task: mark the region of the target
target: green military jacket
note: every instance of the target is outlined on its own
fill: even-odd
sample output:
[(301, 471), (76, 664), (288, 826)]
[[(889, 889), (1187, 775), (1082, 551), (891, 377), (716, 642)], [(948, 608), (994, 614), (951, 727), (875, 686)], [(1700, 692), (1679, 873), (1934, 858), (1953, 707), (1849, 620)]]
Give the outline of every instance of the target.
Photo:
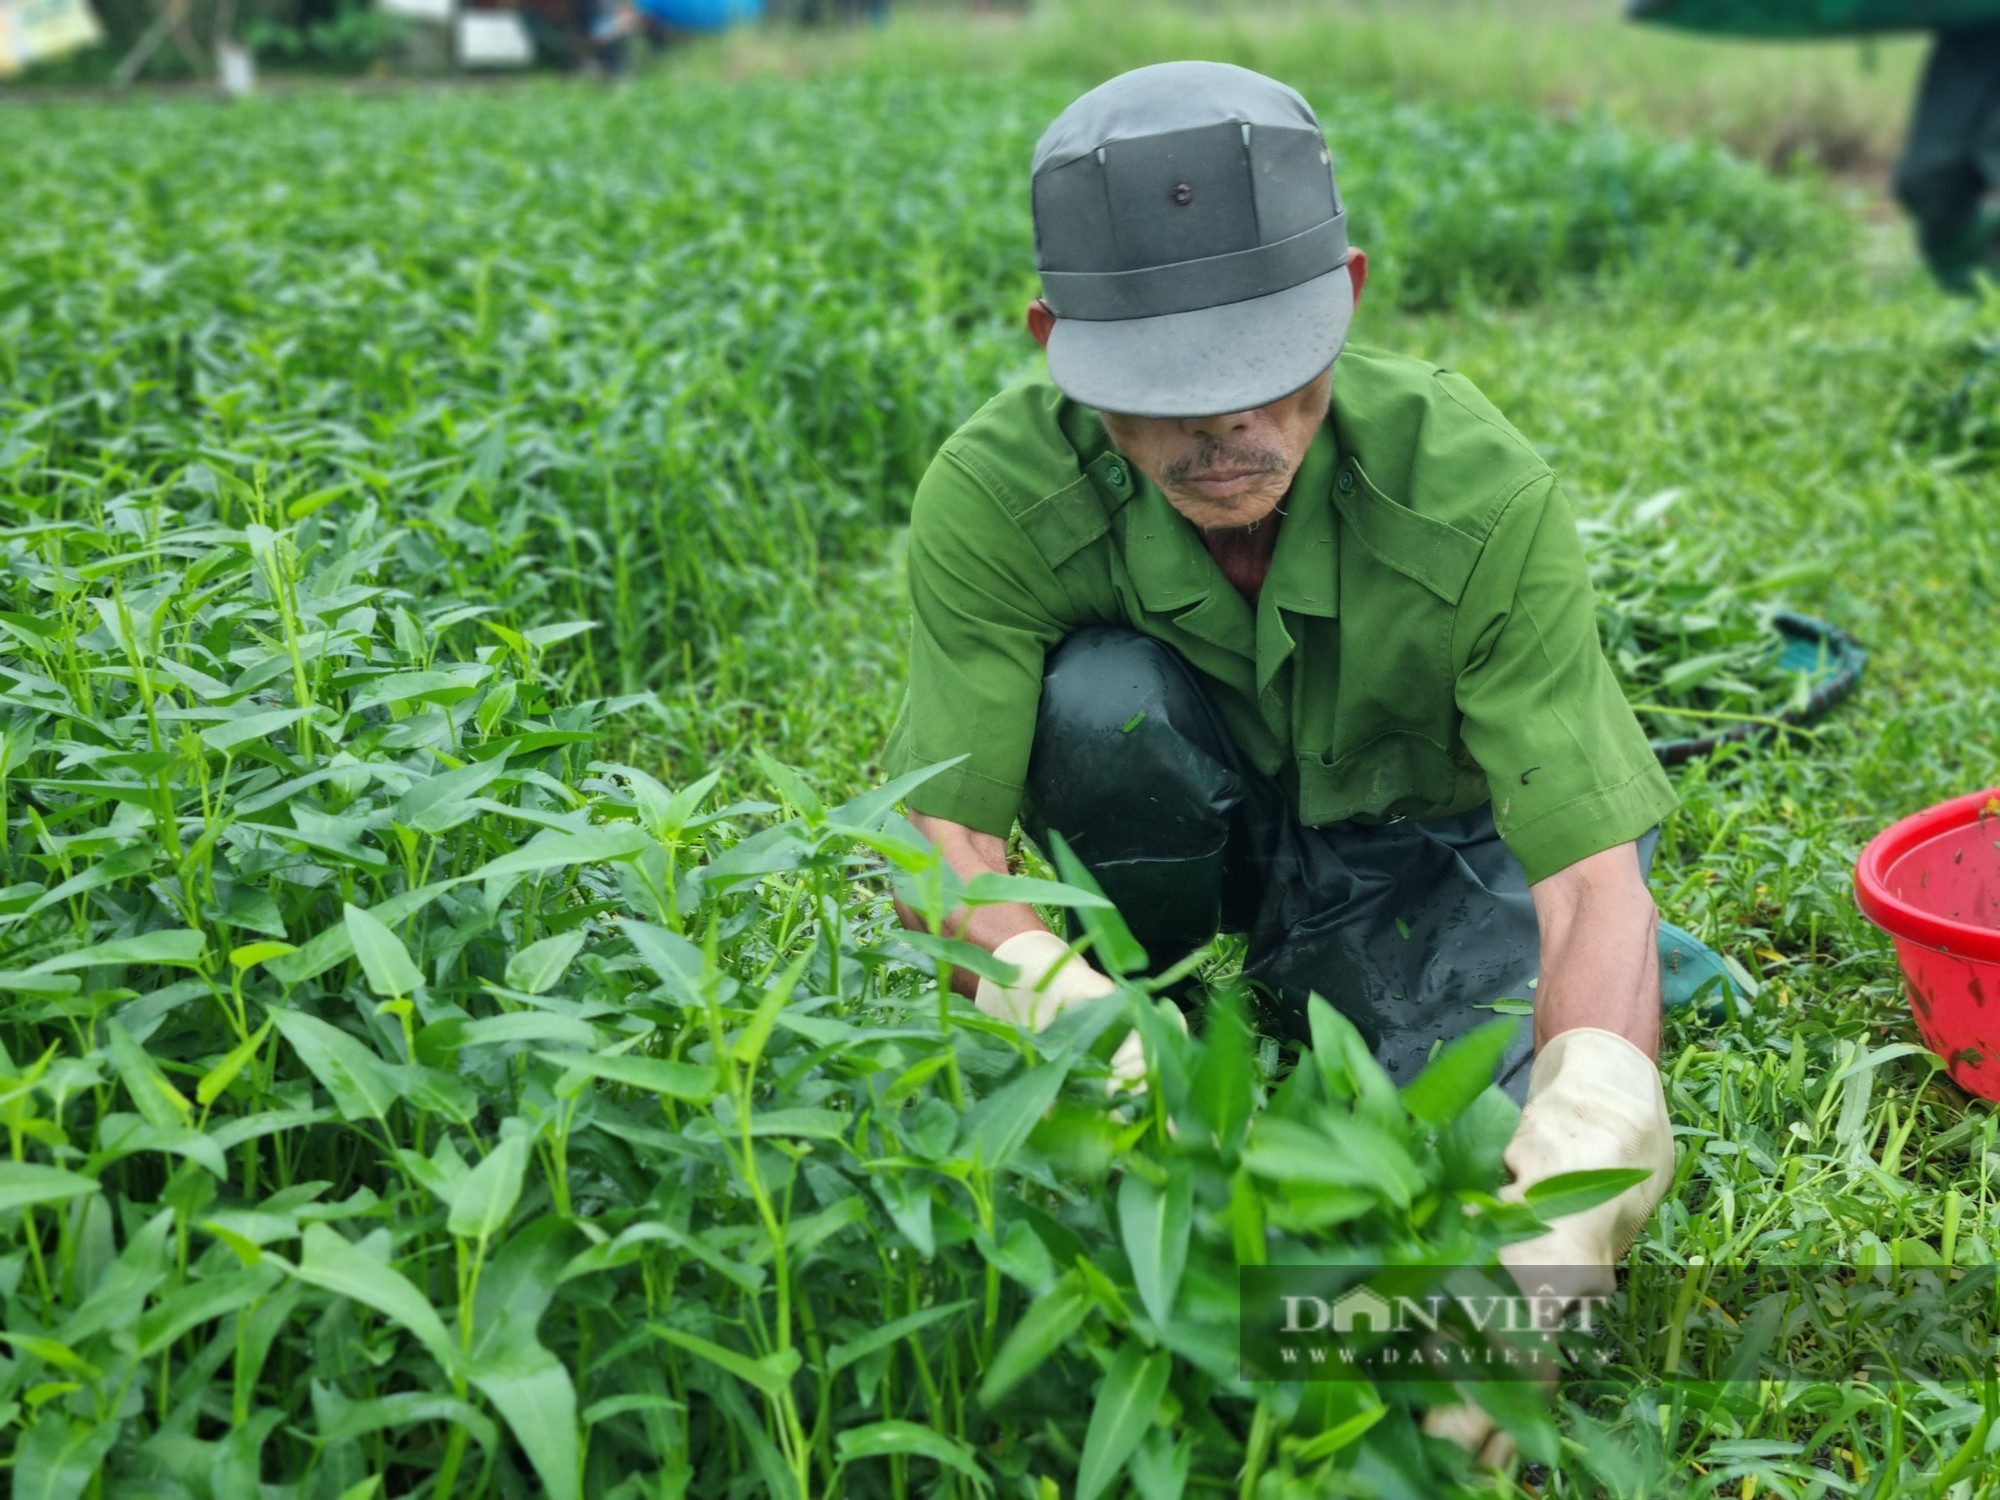
[(1674, 806), (1675, 798), (1601, 652), (1587, 570), (1570, 510), (1550, 470), (1465, 377), (1416, 360), (1350, 344), (1337, 360), (1331, 410), (1294, 479), (1267, 577), (1254, 610), (1226, 578), (1189, 522), (1114, 449), (1096, 412), (1068, 400), (1041, 374), (1004, 389), (947, 441), (919, 484), (913, 503), (908, 559), (911, 612), (908, 688), (884, 755), (893, 774), (965, 756), (908, 797), (910, 808), (1004, 837), (1013, 825), (1024, 787), (1046, 651), (1081, 624), (1122, 624), (1171, 645), (1197, 672), (1242, 751), (1283, 786), (1303, 824), (1439, 817), (1492, 800), (1496, 827), (1534, 880), (1643, 833)]

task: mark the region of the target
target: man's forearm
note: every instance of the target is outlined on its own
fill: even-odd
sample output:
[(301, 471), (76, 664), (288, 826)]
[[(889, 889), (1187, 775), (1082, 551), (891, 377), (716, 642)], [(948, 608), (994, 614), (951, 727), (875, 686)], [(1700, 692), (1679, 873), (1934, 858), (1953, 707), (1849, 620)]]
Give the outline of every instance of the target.
[(1620, 1033), (1650, 1057), (1658, 1057), (1660, 1000), (1657, 949), (1657, 912), (1639, 871), (1635, 846), (1628, 844), (1600, 852), (1557, 873), (1531, 887), (1541, 927), (1541, 960), (1534, 1015), (1535, 1042), (1538, 1051), (1559, 1032), (1581, 1025)]
[[(937, 845), (944, 860), (960, 879), (968, 881), (980, 873), (1008, 873), (1005, 840), (945, 819), (914, 812), (910, 816), (911, 825)], [(1008, 902), (958, 908), (946, 917), (945, 932), (989, 951), (1022, 932), (1047, 929), (1028, 903)], [(969, 998), (975, 994), (978, 978), (963, 968), (953, 970), (951, 987)], [(896, 912), (904, 926), (921, 931), (926, 925), (917, 913), (897, 900)]]

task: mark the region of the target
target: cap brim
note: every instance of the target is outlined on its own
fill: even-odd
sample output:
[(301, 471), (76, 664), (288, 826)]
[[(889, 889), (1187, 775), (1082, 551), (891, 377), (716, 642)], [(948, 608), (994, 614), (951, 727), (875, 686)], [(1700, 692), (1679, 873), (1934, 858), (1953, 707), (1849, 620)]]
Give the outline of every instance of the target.
[(1060, 390), (1081, 404), (1116, 413), (1152, 417), (1189, 417), (1250, 410), (1285, 396), (1310, 382), (1333, 362), (1345, 341), (1354, 308), (1352, 280), (1343, 266), (1285, 290), (1240, 302), (1141, 319), (1102, 321), (1057, 318), (1047, 346), (1049, 375)]

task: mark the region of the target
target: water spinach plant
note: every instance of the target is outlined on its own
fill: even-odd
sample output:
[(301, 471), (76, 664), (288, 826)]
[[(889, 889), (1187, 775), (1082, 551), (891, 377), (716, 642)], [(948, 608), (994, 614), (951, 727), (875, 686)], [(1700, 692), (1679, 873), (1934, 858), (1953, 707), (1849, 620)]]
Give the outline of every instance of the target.
[[(3, 1339), (0, 1390), (17, 1495), (902, 1494), (1182, 1493), (1192, 1476), (1319, 1494), (1334, 1475), (1379, 1472), (1410, 1494), (1453, 1487), (1452, 1464), (1416, 1437), (1411, 1397), (1353, 1383), (1251, 1387), (1237, 1376), (1235, 1266), (1325, 1256), (1449, 1267), (1485, 1258), (1511, 1220), (1489, 1197), (1512, 1108), (1481, 1089), (1494, 1036), (1476, 1037), (1399, 1096), (1331, 1008), (1316, 1011), (1317, 1052), (1275, 1089), (1243, 1023), (1219, 1004), (1199, 1042), (1183, 1039), (1133, 990), (1035, 1037), (984, 1017), (939, 984), (940, 962), (994, 963), (937, 932), (959, 901), (1019, 898), (1085, 907), (1108, 963), (1131, 962), (1129, 936), (1087, 888), (1014, 878), (964, 890), (893, 810), (906, 780), (827, 806), (798, 774), (767, 760), (774, 800), (715, 806), (715, 773), (679, 790), (596, 752), (612, 703), (558, 703), (549, 688), (573, 624), (512, 630), (484, 610), (399, 585), (400, 533), (368, 506), (286, 520), (269, 492), (228, 480), (203, 499), (181, 477), (99, 501), (55, 500), (1, 535), (10, 581), (1, 748), (10, 809), (0, 895), (8, 1000), (0, 1036)], [(1143, 1010), (1158, 1055), (1158, 1087), (1121, 1113), (1105, 1100), (1107, 1027)], [(885, 923), (884, 879), (932, 919), (929, 934)], [(1524, 1440), (1554, 1450), (1547, 1414), (1523, 1402)]]

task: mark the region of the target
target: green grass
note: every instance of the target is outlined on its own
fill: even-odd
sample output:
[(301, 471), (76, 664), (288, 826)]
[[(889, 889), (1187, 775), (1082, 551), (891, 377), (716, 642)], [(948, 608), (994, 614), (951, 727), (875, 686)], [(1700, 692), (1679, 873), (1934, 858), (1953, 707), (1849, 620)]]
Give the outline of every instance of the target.
[[(936, 914), (954, 894), (870, 787), (900, 678), (896, 518), (937, 440), (1034, 351), (1016, 322), (1030, 274), (1020, 163), (1069, 88), (922, 54), (851, 76), (737, 83), (684, 74), (624, 91), (265, 101), (228, 118), (184, 105), (0, 115), (0, 371), (2, 1076), (0, 1400), (16, 1493), (391, 1494), (1069, 1493), (1128, 1463), (1137, 1495), (1210, 1494), (1452, 1494), (1463, 1465), (1415, 1436), (1410, 1392), (1239, 1385), (1227, 1339), (1239, 1258), (1475, 1257), (1504, 1223), (1464, 1212), (1495, 1179), (1505, 1111), (1394, 1099), (1334, 1024), (1296, 1071), (1228, 1025), (1190, 1043), (1161, 1027), (1153, 1105), (1122, 1127), (1101, 1104), (1108, 1008), (1032, 1041), (941, 995), (934, 942), (894, 929), (889, 888)], [(1719, 1265), (1724, 1306), (1750, 1258), (1903, 1265), (1994, 1262), (1993, 1121), (1909, 1052), (1887, 943), (1854, 914), (1846, 883), (1859, 843), (1893, 815), (2000, 776), (1991, 720), (1994, 316), (1935, 298), (1912, 265), (1851, 226), (1824, 190), (1585, 119), (1552, 125), (1457, 74), (1461, 102), (1396, 103), (1303, 68), (1377, 273), (1361, 313), (1366, 336), (1464, 369), (1556, 463), (1587, 518), (1678, 488), (1663, 524), (1705, 578), (1755, 600), (1782, 567), (1790, 603), (1848, 624), (1874, 653), (1862, 694), (1810, 739), (1684, 767), (1654, 870), (1661, 906), (1759, 975), (1749, 1016), (1671, 1023), (1664, 1059), (1683, 1163), (1640, 1258)], [(1509, 1416), (1531, 1466), (1481, 1484), (1487, 1494), (1990, 1495), (1977, 1362), (1929, 1383), (1847, 1377), (1835, 1331), (1795, 1322), (1786, 1351), (1826, 1378), (1704, 1393), (1731, 1336), (1646, 1305), (1615, 1329), (1625, 1377)], [(1315, 1181), (1310, 1160), (1245, 1147), (1243, 1114), (1259, 1104), (1329, 1152), (1379, 1152), (1362, 1184)]]
[(829, 70), (992, 72), (1072, 82), (1078, 90), (1129, 66), (1184, 57), (1218, 58), (1322, 85), (1322, 98), (1357, 91), (1428, 103), (1486, 102), (1516, 104), (1565, 115), (1603, 108), (1620, 121), (1717, 141), (1777, 168), (1805, 164), (1878, 176), (1900, 146), (1926, 42), (1921, 36), (1778, 43), (1717, 38), (1628, 23), (1620, 0), (1159, 0), (1136, 6), (1111, 0), (1037, 0), (1026, 15), (970, 14), (956, 4), (898, 4), (888, 34), (751, 28), (700, 44), (684, 55), (689, 73), (798, 76)]

